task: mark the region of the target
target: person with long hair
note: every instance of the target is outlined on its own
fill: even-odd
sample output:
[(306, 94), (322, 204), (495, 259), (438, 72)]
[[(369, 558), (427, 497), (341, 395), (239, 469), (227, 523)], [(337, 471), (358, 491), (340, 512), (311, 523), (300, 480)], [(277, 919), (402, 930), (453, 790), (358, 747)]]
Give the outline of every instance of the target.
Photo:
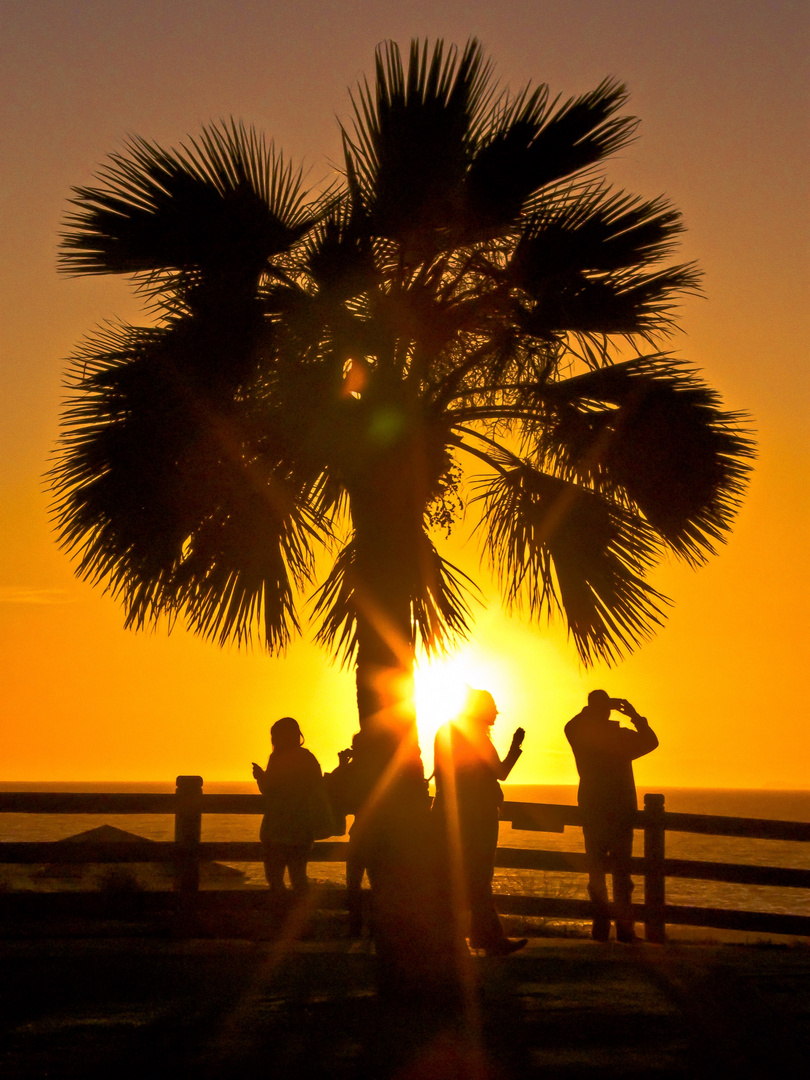
[(500, 813), (503, 797), (499, 782), (506, 779), (522, 751), (521, 747), (525, 732), (521, 727), (515, 730), (507, 756), (501, 760), (490, 738), (490, 729), (499, 713), (492, 696), (488, 691), (470, 689), (460, 715), (440, 729), (436, 736), (434, 750), (436, 793), (433, 809), (439, 820), (456, 907), (463, 904), (470, 909), (470, 944), (472, 948), (485, 950), (488, 955), (505, 955), (526, 946), (526, 938), (511, 939), (506, 936), (495, 908), (492, 892)]
[(274, 723), (270, 730), (272, 749), (266, 769), (252, 762), (253, 775), (265, 800), (265, 810), (260, 830), (265, 874), (271, 892), (282, 895), (285, 891), (284, 874), (287, 869), (293, 894), (302, 896), (308, 889), (307, 861), (313, 845), (316, 829), (313, 816), (313, 808), (322, 778), (321, 768), (315, 756), (303, 746), (304, 738), (297, 721), (291, 717), (283, 717)]

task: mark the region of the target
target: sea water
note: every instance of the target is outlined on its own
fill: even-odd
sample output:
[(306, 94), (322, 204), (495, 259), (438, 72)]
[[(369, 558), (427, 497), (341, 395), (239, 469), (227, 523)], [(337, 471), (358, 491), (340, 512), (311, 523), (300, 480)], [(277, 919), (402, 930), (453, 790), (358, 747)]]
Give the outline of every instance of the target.
[[(660, 788), (639, 789), (639, 806), (647, 790), (664, 794), (666, 809), (673, 812), (810, 822), (810, 791)], [(810, 843), (721, 837), (667, 831), (666, 854), (672, 858), (810, 869)], [(667, 881), (667, 901), (673, 904), (792, 914), (810, 915), (810, 889), (730, 884), (670, 877)], [(151, 840), (173, 840), (174, 824), (173, 815), (107, 815), (12, 814), (0, 814), (0, 841), (29, 841), (62, 839), (106, 823)], [(498, 868), (493, 888), (499, 892), (586, 898), (586, 875), (576, 873), (515, 870)], [(500, 847), (576, 852), (584, 851), (581, 829), (568, 826), (563, 833), (518, 831), (505, 822), (500, 826)], [(0, 782), (0, 791), (174, 792), (172, 782), (42, 783)], [(203, 841), (258, 840), (259, 815), (203, 815)], [(576, 805), (576, 790), (574, 786), (504, 785), (507, 800)], [(344, 881), (343, 864), (310, 862), (309, 873), (312, 880), (340, 884)], [(248, 782), (206, 782), (206, 793), (256, 793), (255, 784)], [(265, 887), (261, 863), (234, 863), (245, 872), (243, 887)], [(0, 866), (0, 877), (8, 887), (14, 887), (10, 869)], [(643, 901), (643, 879), (637, 878), (634, 899)], [(634, 854), (642, 855), (642, 833), (636, 831)]]

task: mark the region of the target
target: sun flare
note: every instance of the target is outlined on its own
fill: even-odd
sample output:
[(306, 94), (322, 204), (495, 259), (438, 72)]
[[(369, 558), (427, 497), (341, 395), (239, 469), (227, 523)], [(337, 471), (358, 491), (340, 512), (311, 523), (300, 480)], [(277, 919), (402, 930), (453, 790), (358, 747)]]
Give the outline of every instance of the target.
[(421, 660), (415, 670), (415, 700), (419, 741), (426, 766), (432, 767), (433, 743), (437, 729), (460, 712), (468, 687), (490, 690), (499, 706), (508, 695), (508, 682), (502, 665), (473, 651), (466, 650), (451, 657), (431, 661)]

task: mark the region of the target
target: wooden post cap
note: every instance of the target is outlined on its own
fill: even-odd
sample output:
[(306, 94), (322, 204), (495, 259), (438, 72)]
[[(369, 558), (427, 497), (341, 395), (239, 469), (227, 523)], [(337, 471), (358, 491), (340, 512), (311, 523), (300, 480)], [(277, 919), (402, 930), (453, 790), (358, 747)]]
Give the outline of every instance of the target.
[(203, 777), (195, 775), (182, 775), (176, 777), (176, 785), (177, 793), (190, 794), (198, 793), (202, 791), (203, 783)]

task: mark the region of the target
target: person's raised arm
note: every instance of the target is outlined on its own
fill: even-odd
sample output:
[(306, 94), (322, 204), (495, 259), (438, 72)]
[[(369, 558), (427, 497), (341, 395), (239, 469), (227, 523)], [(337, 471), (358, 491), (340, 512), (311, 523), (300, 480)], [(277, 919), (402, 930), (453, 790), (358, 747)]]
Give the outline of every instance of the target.
[(522, 753), (522, 743), (525, 737), (525, 730), (519, 727), (515, 731), (513, 735), (509, 751), (502, 762), (499, 761), (499, 767), (497, 775), (498, 780), (506, 780), (514, 765)]
[(625, 699), (619, 699), (617, 707), (629, 720), (636, 730), (627, 734), (633, 739), (632, 750), (632, 759), (643, 756), (657, 748), (659, 742), (655, 733), (651, 728), (646, 717), (640, 715), (631, 703)]

